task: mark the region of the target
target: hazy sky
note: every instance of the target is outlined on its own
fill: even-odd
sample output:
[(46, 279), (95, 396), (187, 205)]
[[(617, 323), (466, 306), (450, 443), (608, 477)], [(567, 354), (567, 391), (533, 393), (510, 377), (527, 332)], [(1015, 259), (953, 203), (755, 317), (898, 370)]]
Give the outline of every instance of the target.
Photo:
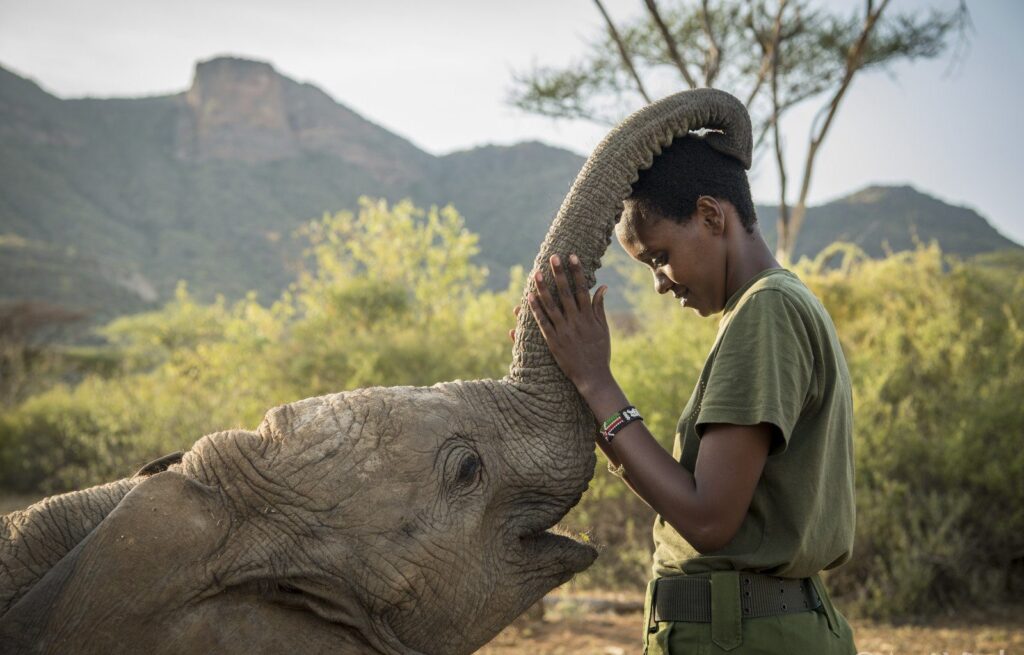
[[(534, 139), (587, 154), (608, 128), (528, 116), (504, 104), (513, 71), (527, 70), (533, 63), (560, 65), (583, 53), (587, 39), (603, 27), (591, 0), (517, 0), (513, 2), (462, 0), (356, 2), (347, 0), (177, 0), (173, 2), (146, 0), (0, 0), (0, 64), (32, 79), (59, 97), (151, 95), (177, 92), (189, 86), (194, 62), (225, 53), (269, 61), (284, 75), (314, 84), (370, 119), (438, 154), (488, 143), (505, 144)], [(974, 28), (968, 54), (951, 70), (950, 59), (902, 66), (857, 78), (818, 159), (810, 198), (815, 205), (872, 183), (907, 183), (947, 201), (973, 207), (1014, 240), (1024, 243), (1024, 216), (1014, 199), (1023, 179), (1024, 128), (1016, 124), (1024, 98), (1024, 3), (1016, 0), (969, 2)], [(808, 123), (817, 106), (808, 106), (786, 122), (791, 178), (803, 164)], [(757, 200), (776, 201), (776, 178), (767, 157), (751, 178)], [(611, 14), (620, 22), (643, 11), (642, 0), (605, 0)], [(953, 0), (894, 0), (892, 10), (952, 6)], [(864, 3), (832, 0), (828, 4), (852, 11)]]

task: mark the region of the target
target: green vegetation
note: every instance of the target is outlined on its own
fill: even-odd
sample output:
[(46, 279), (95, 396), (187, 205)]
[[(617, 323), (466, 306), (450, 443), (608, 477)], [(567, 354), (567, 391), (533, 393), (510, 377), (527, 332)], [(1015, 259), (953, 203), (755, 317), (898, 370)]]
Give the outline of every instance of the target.
[[(486, 271), (474, 263), (478, 243), (453, 208), (418, 210), (408, 200), (392, 206), (363, 198), (357, 211), (328, 215), (298, 231), (307, 245), (304, 270), (293, 285), (268, 307), (252, 295), (240, 301), (202, 302), (180, 284), (174, 299), (159, 310), (121, 318), (102, 329), (114, 351), (73, 384), (56, 384), (6, 408), (0, 416), (0, 477), (5, 493), (51, 493), (126, 476), (148, 460), (189, 445), (204, 434), (232, 427), (254, 427), (271, 406), (309, 396), (373, 385), (427, 385), (441, 380), (503, 376), (510, 356), (506, 334), (524, 277), (513, 270), (511, 287), (500, 293), (485, 290)], [(929, 612), (967, 602), (992, 602), (1021, 591), (1024, 575), (1024, 453), (1019, 446), (1024, 415), (1019, 396), (1024, 382), (1024, 256), (1017, 250), (965, 261), (945, 256), (935, 245), (873, 261), (853, 246), (833, 246), (814, 260), (804, 260), (794, 269), (824, 301), (837, 324), (855, 383), (859, 521), (855, 558), (830, 576), (832, 588), (865, 614), (888, 617)], [(651, 430), (669, 446), (678, 416), (715, 334), (716, 320), (702, 320), (649, 291), (649, 280), (641, 267), (622, 265), (632, 312), (614, 318), (613, 367), (632, 401), (643, 409)], [(587, 496), (566, 522), (589, 533), (604, 548), (597, 564), (578, 579), (580, 586), (640, 588), (649, 572), (651, 515), (647, 508), (606, 472), (602, 461)]]
[(88, 375), (76, 386), (59, 385), (32, 397), (0, 417), (0, 471), (7, 491), (50, 493), (123, 476), (149, 459), (188, 446), (200, 436), (224, 428), (256, 425), (269, 407), (300, 398), (359, 387), (382, 385), (427, 385), (453, 378), (500, 377), (507, 366), (506, 325), (523, 279), (518, 273), (512, 289), (498, 294), (481, 290), (487, 272), (471, 261), (477, 253), (477, 237), (465, 231), (460, 215), (450, 208), (419, 211), (406, 201), (389, 208), (385, 203), (362, 199), (358, 213), (331, 214), (303, 228), (309, 269), (271, 306), (260, 305), (254, 295), (230, 304), (221, 297), (210, 303), (199, 302), (182, 283), (173, 300), (157, 311), (119, 318), (101, 330), (117, 350), (120, 362), (112, 373)]

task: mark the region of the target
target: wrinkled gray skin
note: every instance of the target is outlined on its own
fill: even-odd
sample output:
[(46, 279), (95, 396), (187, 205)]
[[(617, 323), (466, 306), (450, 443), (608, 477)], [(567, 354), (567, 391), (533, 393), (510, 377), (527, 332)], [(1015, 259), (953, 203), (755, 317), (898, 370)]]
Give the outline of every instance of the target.
[[(588, 566), (597, 555), (591, 547), (547, 531), (578, 501), (592, 474), (594, 419), (558, 369), (528, 311), (520, 311), (512, 366), (506, 379), (443, 383), (427, 388), (373, 388), (306, 399), (270, 410), (256, 431), (228, 431), (204, 436), (170, 469), (51, 498), (3, 518), (0, 535), (0, 652), (77, 653), (471, 653), (547, 592)], [(633, 180), (671, 138), (705, 126), (722, 130), (705, 138), (750, 166), (750, 125), (741, 104), (723, 92), (703, 90), (674, 95), (635, 114), (612, 132), (589, 159), (564, 202), (537, 258), (542, 263), (553, 253), (579, 253), (590, 285)]]

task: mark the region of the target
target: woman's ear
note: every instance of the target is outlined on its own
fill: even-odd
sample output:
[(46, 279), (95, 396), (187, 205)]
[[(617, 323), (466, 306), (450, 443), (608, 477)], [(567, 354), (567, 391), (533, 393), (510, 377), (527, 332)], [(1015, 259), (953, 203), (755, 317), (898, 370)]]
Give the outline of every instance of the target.
[(697, 206), (696, 213), (701, 224), (705, 226), (710, 230), (712, 235), (718, 236), (725, 232), (726, 220), (725, 209), (721, 203), (716, 199), (710, 196), (700, 196), (697, 201)]

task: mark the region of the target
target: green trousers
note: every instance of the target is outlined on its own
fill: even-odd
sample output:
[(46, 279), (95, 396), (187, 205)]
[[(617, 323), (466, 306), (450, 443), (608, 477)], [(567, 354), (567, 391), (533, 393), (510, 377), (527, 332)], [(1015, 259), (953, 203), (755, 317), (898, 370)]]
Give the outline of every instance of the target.
[(813, 578), (815, 588), (824, 604), (815, 610), (797, 613), (748, 619), (741, 619), (738, 571), (723, 571), (710, 574), (712, 581), (712, 623), (653, 621), (651, 615), (653, 582), (649, 585), (645, 602), (644, 653), (648, 655), (856, 655), (852, 631), (845, 618), (834, 607), (819, 576)]

